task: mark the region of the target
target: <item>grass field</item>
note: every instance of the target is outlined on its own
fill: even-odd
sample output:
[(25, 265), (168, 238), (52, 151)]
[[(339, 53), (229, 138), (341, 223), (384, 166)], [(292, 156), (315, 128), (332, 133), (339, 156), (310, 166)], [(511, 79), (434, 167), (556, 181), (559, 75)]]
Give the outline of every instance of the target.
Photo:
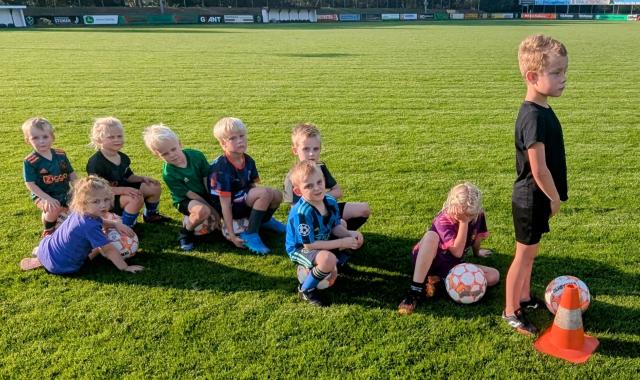
[[(0, 91), (1, 171), (3, 201), (0, 207), (0, 377), (167, 378), (410, 378), (434, 374), (439, 378), (635, 378), (640, 368), (640, 269), (638, 196), (640, 127), (639, 23), (543, 22), (248, 26), (7, 30), (0, 32), (1, 72)], [(128, 139), (124, 151), (132, 158), (135, 173), (160, 177), (161, 163), (144, 148), (140, 133), (149, 124), (162, 122), (176, 129), (184, 145), (202, 150), (210, 159), (221, 153), (210, 132), (215, 120), (229, 114), (243, 119), (249, 127), (249, 153), (256, 159), (264, 185), (279, 187), (294, 158), (290, 151), (289, 130), (297, 121), (314, 121), (323, 131), (323, 158), (345, 191), (347, 201), (368, 200), (375, 214), (363, 228), (366, 246), (352, 262), (358, 273), (341, 279), (325, 294), (334, 305), (320, 310), (297, 301), (293, 266), (285, 255), (283, 237), (265, 235), (274, 252), (264, 259), (236, 249), (216, 235), (186, 255), (175, 244), (179, 218), (165, 189), (160, 210), (177, 221), (161, 227), (139, 226), (143, 251), (131, 261), (148, 269), (137, 275), (122, 273), (103, 259), (79, 275), (62, 278), (39, 271), (20, 273), (18, 263), (38, 242), (41, 225), (21, 178), (22, 160), (31, 150), (22, 140), (19, 124), (33, 115), (44, 115), (56, 126), (56, 146), (65, 149), (80, 175), (92, 151), (87, 145), (92, 117), (115, 115), (123, 121)], [(504, 276), (513, 256), (514, 240), (509, 201), (514, 172), (513, 124), (525, 91), (517, 67), (516, 53), (519, 40), (540, 31), (566, 42), (570, 56), (568, 88), (561, 98), (550, 100), (564, 127), (571, 198), (552, 221), (534, 268), (533, 288), (539, 296), (552, 278), (568, 273), (582, 278), (592, 290), (593, 303), (584, 317), (585, 330), (600, 339), (600, 347), (587, 364), (578, 367), (535, 352), (532, 339), (512, 333), (500, 319), (504, 295), (504, 281), (475, 306), (458, 306), (443, 296), (421, 304), (414, 316), (398, 317), (396, 308), (410, 281), (410, 251), (440, 207), (451, 185), (467, 179), (483, 189), (491, 237), (485, 245), (495, 253), (482, 263), (497, 267)], [(553, 322), (549, 312), (534, 312), (533, 321), (541, 328)], [(275, 216), (285, 219), (284, 207)]]

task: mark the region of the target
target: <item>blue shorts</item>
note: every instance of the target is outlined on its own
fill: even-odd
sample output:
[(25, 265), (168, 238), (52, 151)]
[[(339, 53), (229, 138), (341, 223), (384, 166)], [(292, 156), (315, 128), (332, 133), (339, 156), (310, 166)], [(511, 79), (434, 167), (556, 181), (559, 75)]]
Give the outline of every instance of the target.
[(290, 254), (291, 261), (308, 269), (314, 268), (315, 264), (315, 259), (318, 254), (321, 250), (308, 250), (303, 248), (298, 250), (297, 250)]

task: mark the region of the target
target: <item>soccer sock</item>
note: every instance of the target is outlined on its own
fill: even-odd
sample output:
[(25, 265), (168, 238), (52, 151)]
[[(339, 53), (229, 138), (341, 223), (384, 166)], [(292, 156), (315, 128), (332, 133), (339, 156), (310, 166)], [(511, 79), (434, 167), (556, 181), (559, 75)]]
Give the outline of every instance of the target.
[(424, 285), (423, 284), (418, 282), (412, 281), (410, 287), (410, 292), (416, 296), (420, 296), (422, 294), (424, 287)]
[(346, 220), (347, 225), (347, 229), (353, 231), (357, 230), (368, 221), (368, 217), (355, 217), (350, 219)]
[(315, 266), (309, 273), (302, 284), (300, 290), (305, 291), (316, 288), (319, 282), (325, 278), (331, 273), (321, 271)]
[(122, 219), (122, 223), (127, 226), (132, 227), (135, 225), (139, 213), (131, 214), (125, 211), (124, 210), (121, 217)]
[(254, 209), (252, 209), (249, 218), (249, 224), (247, 230), (248, 233), (257, 233), (259, 229), (266, 211), (262, 211)]
[(350, 258), (352, 253), (350, 250), (342, 250), (338, 255), (338, 260), (337, 265), (340, 267), (345, 265)]
[(145, 201), (145, 209), (144, 214), (145, 216), (154, 215), (158, 213), (158, 208), (159, 202), (151, 202)]
[(43, 223), (45, 232), (46, 231), (55, 229), (56, 221), (51, 222), (49, 221), (44, 220)]
[(262, 219), (262, 222), (268, 222), (272, 217), (277, 209), (278, 208), (268, 208), (265, 212), (265, 213)]

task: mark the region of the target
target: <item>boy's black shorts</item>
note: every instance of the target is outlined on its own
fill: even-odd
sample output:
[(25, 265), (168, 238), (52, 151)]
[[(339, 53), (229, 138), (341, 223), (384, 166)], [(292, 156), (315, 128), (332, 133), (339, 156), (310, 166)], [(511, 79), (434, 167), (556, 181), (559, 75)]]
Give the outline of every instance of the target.
[[(121, 206), (120, 201), (120, 195), (115, 195), (114, 197), (114, 201), (113, 206), (111, 212), (121, 216), (124, 210)], [(125, 187), (131, 187), (136, 189), (140, 189), (141, 185), (141, 183), (127, 183), (126, 186), (122, 186)]]
[(517, 242), (527, 245), (535, 245), (541, 240), (542, 234), (546, 233), (550, 231), (549, 224), (549, 220), (551, 213), (550, 203), (548, 199), (536, 203), (531, 207), (522, 207), (512, 202), (512, 214), (516, 238)]

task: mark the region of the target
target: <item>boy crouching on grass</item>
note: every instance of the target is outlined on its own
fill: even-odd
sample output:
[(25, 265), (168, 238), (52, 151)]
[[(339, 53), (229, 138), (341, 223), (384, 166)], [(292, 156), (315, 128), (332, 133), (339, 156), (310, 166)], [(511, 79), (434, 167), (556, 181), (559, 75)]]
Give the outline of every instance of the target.
[[(331, 195), (326, 194), (324, 178), (321, 168), (313, 161), (305, 160), (296, 164), (289, 173), (293, 187), (293, 191), (302, 198), (290, 210), (286, 230), (286, 251), (292, 261), (311, 270), (298, 289), (299, 298), (315, 306), (324, 306), (325, 304), (316, 292), (316, 286), (335, 269), (338, 261), (332, 250), (345, 249), (359, 249), (363, 244), (363, 236), (360, 232), (347, 230), (340, 222), (340, 214), (337, 202)], [(329, 240), (332, 234), (338, 239)]]
[(179, 243), (182, 250), (189, 251), (194, 248), (194, 228), (212, 216), (218, 220), (218, 214), (210, 205), (206, 183), (209, 171), (209, 165), (204, 154), (198, 150), (183, 148), (176, 134), (169, 128), (161, 124), (147, 127), (143, 134), (145, 144), (149, 150), (164, 161), (162, 173), (163, 179), (170, 190), (174, 206), (179, 212), (188, 217), (188, 221), (183, 227), (179, 235)]

